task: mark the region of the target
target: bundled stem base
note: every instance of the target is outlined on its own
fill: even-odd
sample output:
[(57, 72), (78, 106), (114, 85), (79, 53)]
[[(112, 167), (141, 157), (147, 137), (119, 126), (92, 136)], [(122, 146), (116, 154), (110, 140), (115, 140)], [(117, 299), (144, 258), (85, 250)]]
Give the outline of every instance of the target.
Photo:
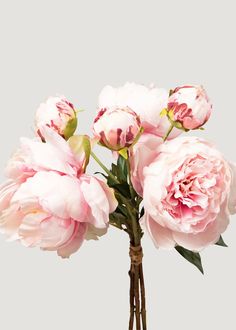
[(147, 330), (146, 317), (146, 311), (145, 290), (145, 286), (144, 281), (142, 261), (143, 257), (143, 253), (141, 245), (137, 246), (130, 245), (130, 254), (131, 264), (129, 273), (130, 279), (130, 311), (129, 330), (134, 330), (134, 320), (136, 325), (136, 330)]

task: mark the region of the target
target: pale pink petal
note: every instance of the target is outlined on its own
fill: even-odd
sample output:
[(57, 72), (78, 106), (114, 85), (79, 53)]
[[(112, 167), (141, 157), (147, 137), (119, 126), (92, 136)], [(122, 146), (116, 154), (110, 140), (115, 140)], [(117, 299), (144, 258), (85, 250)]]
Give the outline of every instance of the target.
[(74, 236), (72, 236), (70, 241), (65, 245), (64, 245), (57, 249), (57, 254), (63, 258), (69, 258), (71, 254), (75, 253), (81, 246), (84, 240), (87, 229), (87, 224), (85, 223), (77, 223), (77, 227)]
[(153, 220), (150, 216), (146, 215), (144, 220), (143, 223), (153, 241), (154, 245), (158, 248), (161, 248), (170, 249), (175, 247), (176, 243), (173, 237), (172, 232), (171, 230), (158, 224), (155, 220)]
[(108, 188), (104, 192), (104, 184), (99, 180), (93, 177), (82, 175), (80, 179), (81, 179), (81, 189), (83, 193), (85, 199), (90, 208), (91, 212), (91, 216), (86, 220), (88, 221), (98, 228), (106, 228), (107, 224), (109, 221), (109, 214), (115, 210), (117, 204), (114, 199), (114, 195), (113, 190)]
[(9, 180), (4, 183), (5, 184), (0, 185), (0, 212), (7, 208), (9, 205), (11, 199), (14, 194), (19, 186), (19, 184), (14, 182), (15, 181)]
[(43, 212), (35, 211), (34, 213), (30, 213), (24, 216), (22, 220), (21, 224), (19, 227), (19, 234), (21, 241), (24, 246), (29, 247), (40, 246), (40, 245), (42, 238), (41, 225), (42, 221), (51, 216), (49, 216)]
[(43, 131), (46, 138), (46, 143), (44, 143), (38, 139), (21, 138), (21, 146), (11, 158), (8, 163), (6, 170), (6, 175), (11, 178), (16, 179), (24, 179), (34, 175), (36, 171), (47, 170), (47, 171), (51, 170), (70, 175), (77, 175), (77, 173), (81, 168), (82, 164), (78, 160), (76, 156), (71, 149), (68, 143), (58, 134), (49, 128), (45, 127)]
[(231, 172), (231, 185), (230, 189), (229, 204), (229, 209), (231, 214), (232, 214), (236, 213), (236, 165), (232, 163), (230, 164)]
[(221, 234), (227, 229), (229, 222), (229, 215), (227, 210), (225, 209), (227, 202), (225, 202), (221, 209), (221, 210), (216, 220), (210, 223), (206, 229), (206, 230), (197, 234), (189, 234), (178, 232), (173, 232), (173, 237), (178, 245), (182, 246), (187, 249), (196, 251), (200, 251), (204, 248), (209, 245), (214, 244), (219, 240)]
[(22, 221), (22, 219), (24, 215), (19, 210), (19, 206), (16, 204), (12, 204), (10, 207), (4, 210), (0, 213), (0, 232), (8, 237), (9, 240), (15, 240), (19, 238), (18, 235), (18, 229)]
[(62, 246), (67, 245), (74, 237), (77, 231), (78, 226), (79, 228), (79, 224), (77, 221), (70, 219), (63, 219), (56, 217), (52, 216), (42, 221), (42, 222), (40, 226), (42, 235), (42, 239), (40, 245), (41, 248), (47, 250), (53, 250), (53, 251), (61, 247)]
[(24, 183), (23, 183), (14, 196), (13, 201), (17, 202), (23, 206), (25, 202), (34, 197), (38, 198), (38, 203), (42, 206), (44, 210), (58, 217), (65, 218), (72, 218), (81, 221), (86, 217), (87, 211), (87, 206), (80, 188), (80, 182), (77, 178), (66, 176), (62, 176), (54, 172), (38, 172), (34, 177), (30, 178)]
[(150, 164), (154, 160), (158, 154), (158, 150), (159, 146), (164, 142), (160, 137), (151, 134), (143, 133), (136, 144), (132, 148), (130, 151), (131, 176), (133, 186), (137, 193), (142, 197), (143, 192), (144, 176), (144, 168)]
[(100, 237), (106, 234), (108, 229), (108, 226), (104, 228), (97, 228), (94, 226), (90, 224), (88, 224), (88, 228), (85, 238), (87, 240), (98, 240), (99, 238)]
[(118, 203), (115, 197), (115, 195), (113, 189), (108, 186), (105, 182), (98, 179), (96, 179), (99, 183), (104, 191), (108, 201), (109, 205), (109, 213), (111, 213), (115, 211), (118, 205)]

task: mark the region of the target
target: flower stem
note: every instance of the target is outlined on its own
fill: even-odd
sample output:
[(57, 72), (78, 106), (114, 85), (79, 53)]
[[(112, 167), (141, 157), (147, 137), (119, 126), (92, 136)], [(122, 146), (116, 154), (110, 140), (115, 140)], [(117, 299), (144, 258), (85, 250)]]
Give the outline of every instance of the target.
[(119, 184), (119, 181), (117, 179), (111, 172), (100, 160), (91, 150), (91, 155), (93, 158), (100, 166), (108, 175), (111, 178), (118, 184)]
[(128, 174), (128, 179), (129, 187), (132, 200), (135, 196), (133, 187), (131, 179), (131, 174), (130, 163), (129, 152), (128, 154), (128, 158), (126, 159), (126, 163)]
[(165, 142), (169, 136), (172, 131), (174, 127), (173, 123), (172, 122), (167, 132), (163, 138), (164, 143)]
[(133, 266), (131, 262), (130, 272), (129, 270), (130, 282), (130, 315), (129, 326), (129, 330), (133, 330), (134, 322), (135, 305), (134, 304), (134, 277)]
[(134, 277), (135, 277), (134, 282), (134, 287), (135, 303), (135, 307), (136, 325), (136, 330), (141, 330), (140, 307), (139, 287), (139, 266), (135, 265), (134, 268), (135, 268)]
[(134, 315), (135, 317), (136, 330), (147, 330), (146, 313), (145, 285), (144, 284), (143, 268), (142, 263), (143, 253), (141, 245), (141, 241), (139, 246), (133, 246), (132, 242), (130, 242), (130, 253), (131, 265), (129, 273), (130, 279), (130, 311), (129, 330), (133, 330), (134, 324)]
[(141, 291), (141, 312), (142, 320), (143, 330), (147, 330), (146, 315), (146, 306), (145, 289), (144, 276), (143, 271), (143, 267), (142, 262), (139, 266), (140, 285)]

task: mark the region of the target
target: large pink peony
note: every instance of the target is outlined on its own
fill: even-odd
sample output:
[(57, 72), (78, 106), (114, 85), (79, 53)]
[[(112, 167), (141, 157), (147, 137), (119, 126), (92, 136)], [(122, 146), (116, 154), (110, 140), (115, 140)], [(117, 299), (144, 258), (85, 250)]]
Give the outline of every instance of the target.
[[(129, 107), (140, 117), (142, 126), (146, 133), (151, 133), (161, 137), (165, 136), (167, 132), (170, 125), (167, 117), (161, 117), (160, 114), (163, 109), (167, 108), (168, 98), (168, 94), (167, 90), (155, 87), (151, 87), (149, 88), (145, 86), (132, 83), (126, 83), (125, 85), (117, 88), (110, 86), (105, 86), (101, 92), (99, 96), (99, 109), (110, 107)], [(169, 137), (172, 138), (182, 133), (175, 127)]]
[(170, 248), (179, 245), (191, 250), (198, 251), (210, 244), (216, 243), (221, 235), (226, 229), (228, 225), (230, 212), (235, 213), (236, 211), (235, 207), (236, 203), (233, 193), (233, 184), (235, 170), (235, 166), (231, 166), (225, 161), (220, 152), (216, 150), (213, 146), (204, 140), (193, 137), (182, 137), (163, 144), (159, 147), (159, 155), (144, 171), (145, 176), (144, 183), (144, 204), (146, 212), (144, 222), (156, 246), (161, 247)]
[(110, 213), (114, 211), (117, 205), (113, 191), (103, 182), (92, 176), (84, 174), (81, 168), (81, 156), (75, 155), (67, 142), (48, 128), (44, 131), (46, 138), (46, 144), (36, 140), (23, 139), (21, 147), (9, 163), (7, 171), (9, 181), (0, 187), (0, 231), (6, 235), (9, 240), (19, 240), (26, 246), (32, 247), (37, 246), (45, 250), (56, 250), (61, 257), (68, 257), (78, 249), (85, 238), (93, 238), (106, 232)]

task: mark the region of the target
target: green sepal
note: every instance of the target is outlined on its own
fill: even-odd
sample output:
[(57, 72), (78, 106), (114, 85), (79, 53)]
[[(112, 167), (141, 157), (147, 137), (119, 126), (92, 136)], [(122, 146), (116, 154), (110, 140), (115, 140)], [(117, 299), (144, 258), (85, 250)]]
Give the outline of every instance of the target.
[(163, 108), (160, 113), (160, 117), (163, 118), (161, 117), (167, 116), (168, 112), (169, 111), (165, 108)]
[(144, 129), (142, 126), (139, 131), (132, 144), (130, 147), (132, 147), (137, 143), (144, 131)]
[(201, 273), (204, 274), (203, 265), (202, 267), (201, 257), (199, 253), (191, 251), (180, 246), (176, 246), (175, 248), (178, 253), (188, 261), (198, 268)]
[(78, 123), (78, 121), (76, 115), (75, 116), (75, 117), (69, 120), (63, 132), (63, 135), (66, 140), (67, 140), (71, 137), (72, 137), (76, 130)]
[(126, 147), (118, 151), (119, 155), (120, 155), (125, 159), (127, 160), (128, 158), (128, 148)]
[(74, 135), (69, 138), (68, 143), (75, 155), (79, 156), (83, 154), (84, 152), (85, 156), (84, 169), (85, 170), (89, 162), (91, 151), (91, 146), (90, 139), (88, 136), (84, 135)]

